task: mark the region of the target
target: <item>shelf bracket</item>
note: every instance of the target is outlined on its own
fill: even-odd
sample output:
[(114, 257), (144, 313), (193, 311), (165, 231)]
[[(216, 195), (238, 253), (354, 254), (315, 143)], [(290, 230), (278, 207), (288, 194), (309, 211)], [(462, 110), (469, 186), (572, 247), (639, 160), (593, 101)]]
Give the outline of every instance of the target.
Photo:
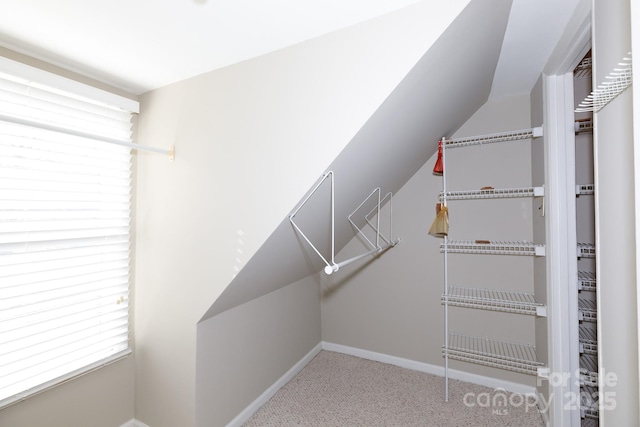
[(550, 368), (548, 367), (538, 367), (537, 370), (537, 376), (541, 378), (547, 378), (547, 380), (550, 376)]

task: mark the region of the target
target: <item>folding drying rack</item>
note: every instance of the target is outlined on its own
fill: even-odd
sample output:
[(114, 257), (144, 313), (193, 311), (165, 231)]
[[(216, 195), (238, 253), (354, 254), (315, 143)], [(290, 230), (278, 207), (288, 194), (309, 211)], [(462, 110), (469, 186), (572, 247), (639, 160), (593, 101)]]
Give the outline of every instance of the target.
[[(289, 219), (295, 229), (311, 247), (326, 265), (323, 271), (328, 275), (338, 271), (340, 268), (371, 255), (377, 255), (388, 249), (397, 245), (401, 239), (386, 238), (380, 230), (381, 205), (388, 199), (389, 207), (389, 235), (392, 236), (392, 193), (390, 192), (381, 198), (381, 191), (379, 187), (375, 188), (351, 214), (346, 218), (357, 231), (357, 235), (361, 236), (368, 244), (372, 248), (366, 252), (352, 258), (336, 263), (335, 258), (335, 188), (334, 175), (333, 171), (329, 171), (321, 177), (313, 188), (296, 209), (290, 214)], [(331, 188), (331, 253), (330, 260), (327, 260), (299, 227), (294, 220), (295, 216), (328, 178), (330, 180)], [(377, 202), (376, 207), (364, 215), (365, 222), (375, 231), (375, 243), (370, 240), (362, 230), (356, 224), (353, 220), (353, 216), (362, 209), (365, 204), (374, 196), (377, 196)], [(374, 225), (369, 217), (375, 213), (376, 217), (376, 222)], [(381, 246), (381, 240), (385, 242)]]

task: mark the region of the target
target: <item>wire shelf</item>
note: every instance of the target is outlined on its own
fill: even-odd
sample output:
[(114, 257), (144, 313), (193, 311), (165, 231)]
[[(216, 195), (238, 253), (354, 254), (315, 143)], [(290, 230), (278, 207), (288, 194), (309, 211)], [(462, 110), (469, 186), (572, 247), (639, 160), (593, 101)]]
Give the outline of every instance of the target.
[(521, 241), (512, 242), (506, 241), (490, 241), (486, 240), (480, 241), (451, 241), (441, 243), (440, 247), (440, 251), (444, 253), (488, 254), (495, 255), (511, 255), (534, 256), (545, 256), (545, 249), (544, 245), (537, 245), (531, 242)]
[(583, 291), (596, 291), (597, 282), (595, 273), (591, 272), (583, 271), (578, 271), (578, 290)]
[(577, 257), (580, 258), (595, 258), (596, 256), (596, 249), (594, 244), (588, 243), (578, 243), (577, 246)]
[(631, 53), (628, 53), (629, 57), (622, 58), (622, 62), (618, 63), (619, 68), (616, 68), (605, 77), (607, 80), (601, 84), (582, 101), (575, 110), (576, 113), (587, 112), (598, 112), (614, 99), (628, 87), (632, 84), (632, 76), (633, 72), (632, 67)]
[(597, 314), (596, 305), (595, 301), (587, 298), (582, 297), (578, 297), (579, 315), (579, 320), (582, 321), (597, 322)]
[[(580, 401), (581, 417), (584, 418), (599, 419), (599, 406), (598, 402), (599, 394), (597, 388), (590, 386), (586, 385), (581, 387), (580, 397)], [(585, 425), (583, 422), (583, 426)]]
[(546, 306), (535, 301), (534, 295), (526, 293), (486, 289), (472, 288), (453, 286), (449, 286), (447, 294), (441, 296), (441, 303), (454, 306), (487, 310), (529, 315), (546, 316)]
[(576, 120), (574, 124), (575, 134), (588, 133), (592, 133), (593, 131), (593, 119), (591, 118), (584, 118), (586, 119), (582, 119)]
[(544, 187), (525, 187), (521, 188), (505, 188), (501, 189), (487, 188), (476, 190), (467, 190), (449, 191), (445, 193), (440, 192), (439, 197), (440, 201), (443, 201), (446, 194), (446, 200), (463, 200), (486, 199), (509, 198), (538, 197), (544, 196)]
[(448, 347), (443, 347), (443, 356), (453, 359), (522, 373), (532, 375), (538, 375), (538, 369), (544, 366), (537, 358), (535, 346), (527, 344), (520, 344), (502, 341), (493, 340), (485, 337), (476, 337), (468, 336), (456, 333), (449, 333)]
[(597, 355), (597, 336), (596, 331), (591, 328), (581, 325), (579, 329), (579, 337), (580, 353), (588, 354)]
[(574, 77), (579, 79), (584, 78), (590, 78), (592, 75), (592, 57), (586, 57), (577, 66), (574, 71)]
[(582, 354), (580, 357), (580, 380), (582, 385), (586, 385), (596, 387), (598, 386), (598, 363), (597, 356), (592, 355)]
[(594, 184), (583, 184), (581, 185), (577, 185), (576, 188), (576, 196), (587, 195), (594, 195), (595, 191), (594, 190)]
[(535, 128), (483, 135), (448, 139), (444, 138), (443, 148), (456, 148), (477, 145), (482, 145), (492, 143), (526, 140), (542, 136), (543, 132), (542, 127)]

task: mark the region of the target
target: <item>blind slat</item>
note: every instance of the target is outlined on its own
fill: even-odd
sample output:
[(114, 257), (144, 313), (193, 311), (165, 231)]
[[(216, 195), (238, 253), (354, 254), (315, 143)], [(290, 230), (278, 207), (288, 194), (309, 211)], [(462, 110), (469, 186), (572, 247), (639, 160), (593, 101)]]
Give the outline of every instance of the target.
[[(103, 139), (131, 141), (132, 125), (130, 112), (58, 90), (24, 78), (0, 73), (0, 114), (6, 121), (0, 120), (0, 343), (0, 406), (55, 384), (56, 379), (66, 379), (129, 351), (129, 303), (131, 188), (132, 182), (131, 153), (129, 148), (107, 143)], [(39, 123), (57, 129), (76, 131), (76, 136), (35, 126)], [(13, 123), (11, 118), (29, 119)]]

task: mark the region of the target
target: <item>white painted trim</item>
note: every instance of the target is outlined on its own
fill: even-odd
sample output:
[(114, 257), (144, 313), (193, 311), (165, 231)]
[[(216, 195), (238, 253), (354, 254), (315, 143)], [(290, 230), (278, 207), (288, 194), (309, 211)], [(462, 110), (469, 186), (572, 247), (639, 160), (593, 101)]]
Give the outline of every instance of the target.
[[(542, 412), (542, 408), (539, 407), (541, 417), (543, 421), (545, 427), (550, 427), (552, 426), (551, 421), (549, 416), (549, 412), (548, 408)], [(544, 402), (544, 396), (540, 396), (542, 395), (536, 389), (536, 396), (537, 402)]]
[[(241, 426), (262, 406), (281, 388), (303, 369), (322, 349), (322, 343), (319, 343), (308, 353), (272, 385), (242, 411), (232, 420), (227, 425), (227, 427), (232, 427)], [(138, 426), (142, 427), (146, 426)]]
[(120, 426), (121, 427), (151, 427), (135, 419), (132, 419), (128, 421)]
[(22, 63), (5, 57), (0, 57), (0, 69), (7, 73), (11, 73), (24, 78), (35, 81), (39, 83), (72, 93), (79, 96), (101, 101), (107, 104), (135, 113), (139, 113), (139, 102), (83, 83), (28, 65)]
[[(640, 244), (640, 148), (640, 112), (640, 88), (637, 83), (632, 86), (633, 110), (634, 160), (635, 184), (635, 215), (636, 249)], [(631, 45), (636, 54), (632, 57), (633, 77), (633, 82), (640, 82), (640, 4), (636, 1), (630, 1), (631, 15)], [(636, 354), (640, 355), (640, 292), (636, 293), (636, 308), (638, 339), (638, 346)], [(640, 283), (640, 250), (636, 250), (636, 283)], [(638, 389), (640, 389), (640, 357), (638, 357), (638, 369), (639, 377), (637, 378)], [(640, 404), (638, 408), (640, 418)]]
[[(390, 355), (323, 341), (322, 346), (323, 350), (331, 351), (350, 355), (366, 359), (393, 365), (412, 370), (444, 377), (444, 367)], [(449, 369), (449, 377), (453, 379), (459, 380), (492, 388), (501, 388), (507, 391), (523, 394), (536, 394), (536, 388), (522, 384), (479, 375), (453, 369)]]
[[(544, 102), (545, 184), (547, 272), (547, 296), (548, 318), (547, 324), (548, 366), (551, 373), (573, 376), (578, 366), (578, 326), (577, 281), (575, 217), (575, 155), (573, 71), (590, 47), (591, 13), (591, 0), (580, 0), (579, 5), (543, 72)], [(579, 426), (581, 422), (579, 412), (565, 410), (566, 396), (579, 396), (580, 389), (574, 380), (552, 385), (547, 382), (542, 383), (551, 399), (548, 410), (543, 416), (547, 424), (559, 427)]]
[[(575, 262), (576, 255), (575, 208), (575, 144), (574, 135), (568, 131), (574, 121), (573, 108), (573, 73), (544, 77), (545, 163), (546, 232), (547, 268), (547, 304), (549, 312), (547, 327), (547, 336), (549, 352), (548, 365), (551, 373), (574, 373), (578, 359), (578, 343), (577, 266)], [(547, 385), (549, 395), (556, 396), (549, 409), (553, 426), (573, 426), (580, 422), (579, 415), (564, 410), (564, 399), (557, 397), (577, 395), (580, 391), (573, 381), (552, 386)]]

